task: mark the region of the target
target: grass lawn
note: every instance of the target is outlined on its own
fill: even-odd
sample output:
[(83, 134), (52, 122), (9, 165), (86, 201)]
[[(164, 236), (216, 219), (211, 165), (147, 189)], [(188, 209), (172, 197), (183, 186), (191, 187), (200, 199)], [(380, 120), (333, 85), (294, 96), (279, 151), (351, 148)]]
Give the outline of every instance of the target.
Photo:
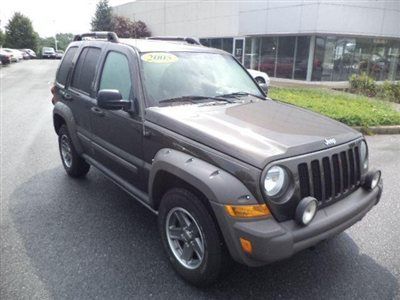
[(367, 97), (333, 90), (318, 88), (285, 88), (271, 87), (269, 93), (270, 98), (296, 105), (325, 115), (339, 121), (351, 126), (360, 126), (364, 127), (382, 125), (400, 125), (400, 112), (396, 111), (391, 104), (385, 101), (371, 99)]

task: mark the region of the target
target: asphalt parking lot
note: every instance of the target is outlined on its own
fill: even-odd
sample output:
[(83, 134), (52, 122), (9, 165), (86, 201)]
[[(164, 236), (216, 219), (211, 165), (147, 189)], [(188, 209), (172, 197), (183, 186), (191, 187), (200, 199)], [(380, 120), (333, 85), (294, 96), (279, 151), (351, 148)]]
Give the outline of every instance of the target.
[(371, 165), (381, 168), (384, 176), (384, 193), (380, 203), (359, 223), (331, 240), (323, 242), (314, 249), (301, 252), (292, 258), (269, 266), (254, 269), (236, 265), (220, 283), (206, 289), (198, 289), (190, 286), (175, 275), (164, 255), (154, 216), (93, 168), (85, 180), (74, 180), (66, 176), (60, 162), (56, 137), (52, 125), (50, 87), (59, 61), (47, 60), (31, 60), (0, 69), (1, 95), (1, 261), (0, 299), (32, 298), (37, 299), (86, 299), (90, 298), (109, 299), (188, 299), (212, 298), (227, 299), (269, 299), (274, 298), (291, 299), (304, 298), (317, 299), (394, 299), (400, 297), (400, 186), (399, 181), (400, 159), (400, 136), (380, 136), (368, 137), (371, 156)]

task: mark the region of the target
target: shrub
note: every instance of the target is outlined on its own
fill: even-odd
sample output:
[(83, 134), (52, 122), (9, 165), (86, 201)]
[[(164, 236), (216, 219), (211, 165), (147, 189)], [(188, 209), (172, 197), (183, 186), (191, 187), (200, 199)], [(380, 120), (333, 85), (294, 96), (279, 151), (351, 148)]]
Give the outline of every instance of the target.
[(367, 74), (363, 73), (361, 75), (357, 75), (353, 74), (349, 79), (350, 86), (350, 90), (351, 92), (361, 94), (369, 97), (373, 97), (377, 95), (378, 89), (378, 88), (373, 78), (369, 77)]
[(394, 82), (386, 81), (379, 87), (378, 96), (389, 100), (395, 102), (400, 103), (400, 82), (396, 83)]

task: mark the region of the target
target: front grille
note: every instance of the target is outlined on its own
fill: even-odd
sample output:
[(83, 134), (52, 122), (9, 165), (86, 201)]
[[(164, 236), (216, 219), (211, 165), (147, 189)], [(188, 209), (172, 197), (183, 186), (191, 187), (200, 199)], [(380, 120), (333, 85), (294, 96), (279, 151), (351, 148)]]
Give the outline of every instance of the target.
[(360, 169), (359, 150), (357, 145), (355, 147), (317, 159), (311, 161), (306, 163), (303, 162), (297, 165), (299, 180), (299, 185), (301, 197), (302, 198), (309, 196), (315, 197), (318, 201), (323, 202), (342, 197), (348, 194), (358, 186), (360, 182)]

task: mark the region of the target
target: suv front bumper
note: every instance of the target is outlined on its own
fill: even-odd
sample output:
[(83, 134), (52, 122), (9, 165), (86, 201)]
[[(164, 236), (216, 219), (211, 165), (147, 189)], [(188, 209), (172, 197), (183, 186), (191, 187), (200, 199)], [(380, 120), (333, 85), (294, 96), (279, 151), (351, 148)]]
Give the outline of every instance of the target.
[[(312, 222), (307, 226), (300, 225), (293, 220), (282, 222), (278, 222), (272, 217), (256, 220), (252, 220), (234, 219), (227, 214), (223, 205), (212, 202), (212, 206), (225, 239), (228, 248), (233, 258), (239, 262), (251, 266), (259, 266), (290, 257), (297, 252), (312, 246), (345, 230), (364, 217), (367, 212), (375, 205), (379, 202), (383, 187), (382, 179), (378, 185), (373, 191), (367, 191), (361, 187), (345, 198), (331, 205), (320, 209), (315, 216)], [(252, 243), (252, 254), (247, 254), (243, 252), (240, 242), (240, 238), (244, 238), (248, 240)]]

